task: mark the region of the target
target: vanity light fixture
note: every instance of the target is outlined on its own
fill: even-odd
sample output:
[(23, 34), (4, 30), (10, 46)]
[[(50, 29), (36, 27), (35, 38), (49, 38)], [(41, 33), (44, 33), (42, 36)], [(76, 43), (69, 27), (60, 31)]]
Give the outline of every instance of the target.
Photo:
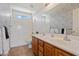
[(50, 10), (59, 4), (60, 3), (51, 3), (47, 4), (47, 6), (41, 11), (46, 12)]

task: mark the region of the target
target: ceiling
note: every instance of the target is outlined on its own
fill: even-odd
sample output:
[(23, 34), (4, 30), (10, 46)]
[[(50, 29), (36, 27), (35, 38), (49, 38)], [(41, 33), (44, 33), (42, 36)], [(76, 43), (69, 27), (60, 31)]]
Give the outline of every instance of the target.
[(73, 9), (79, 8), (79, 3), (62, 3), (58, 5), (54, 8), (52, 9), (47, 13), (55, 14), (53, 13), (61, 14), (62, 12), (66, 13), (64, 12), (69, 12), (75, 10)]
[(10, 14), (11, 11), (10, 8), (9, 4), (6, 4), (0, 3), (0, 15), (4, 15), (5, 13), (5, 15)]
[[(43, 10), (44, 12), (45, 10), (48, 11), (48, 10), (50, 7), (49, 8), (50, 5), (53, 6), (53, 4), (45, 3), (0, 3), (0, 14), (8, 14), (12, 11), (10, 10), (13, 9), (25, 12), (33, 13), (38, 12), (36, 13), (41, 13), (39, 12)], [(46, 9), (44, 8), (49, 7)], [(52, 8), (52, 7), (51, 6), (51, 8)]]
[(33, 13), (37, 12), (35, 13), (37, 14), (41, 12), (44, 13), (42, 12), (47, 12), (51, 14), (57, 14), (55, 13), (60, 14), (62, 12), (67, 12), (77, 8), (79, 8), (79, 3), (60, 3), (62, 4), (50, 3), (51, 4), (47, 3), (0, 3), (0, 15), (9, 15), (11, 13), (11, 9), (14, 9), (25, 12)]
[(14, 9), (21, 10), (25, 10), (30, 13), (34, 13), (36, 11), (43, 9), (45, 6), (45, 4), (41, 3), (22, 3), (18, 4), (20, 3), (14, 3), (16, 4), (11, 4), (11, 7)]
[(10, 8), (18, 10), (27, 12), (32, 13), (40, 10), (46, 7), (47, 5), (48, 4), (40, 3), (14, 3), (10, 4), (6, 3), (0, 3), (0, 12), (3, 13), (1, 12), (8, 13), (12, 11), (10, 11), (11, 9)]

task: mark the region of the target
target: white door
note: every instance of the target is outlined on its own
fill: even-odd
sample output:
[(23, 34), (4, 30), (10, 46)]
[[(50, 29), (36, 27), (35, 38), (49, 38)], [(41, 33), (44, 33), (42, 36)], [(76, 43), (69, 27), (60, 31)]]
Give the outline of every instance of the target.
[(26, 42), (32, 40), (32, 19), (31, 14), (18, 11), (14, 10), (13, 11), (11, 23), (11, 47), (21, 46), (22, 45), (26, 45), (28, 43)]

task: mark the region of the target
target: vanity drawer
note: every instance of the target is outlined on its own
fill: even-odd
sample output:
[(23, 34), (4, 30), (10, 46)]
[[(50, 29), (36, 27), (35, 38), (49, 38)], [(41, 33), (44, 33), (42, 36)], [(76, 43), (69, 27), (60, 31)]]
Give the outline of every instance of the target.
[(39, 45), (39, 51), (43, 52), (43, 50), (44, 48)]
[(39, 51), (39, 56), (43, 56), (43, 52)]
[(58, 48), (55, 48), (55, 56), (74, 56), (74, 55), (68, 52)]
[(39, 40), (39, 45), (43, 47), (44, 43), (42, 40)]
[(50, 44), (45, 42), (44, 45), (44, 56), (54, 56), (54, 47)]
[(45, 44), (44, 45), (50, 48), (53, 46), (50, 44), (45, 42)]

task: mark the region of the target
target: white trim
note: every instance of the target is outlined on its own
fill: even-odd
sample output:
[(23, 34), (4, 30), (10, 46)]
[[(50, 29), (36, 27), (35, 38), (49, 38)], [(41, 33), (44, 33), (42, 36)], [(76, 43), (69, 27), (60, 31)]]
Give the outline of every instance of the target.
[(22, 43), (18, 44), (11, 44), (11, 48), (21, 46), (29, 44), (27, 43)]

